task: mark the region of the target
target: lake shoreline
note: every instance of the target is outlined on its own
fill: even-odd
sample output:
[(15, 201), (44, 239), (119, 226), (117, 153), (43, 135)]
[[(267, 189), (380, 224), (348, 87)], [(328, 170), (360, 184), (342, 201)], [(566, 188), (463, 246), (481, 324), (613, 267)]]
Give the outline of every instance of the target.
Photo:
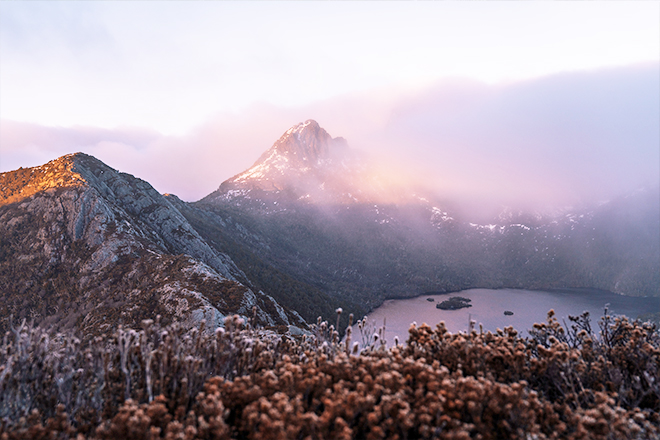
[[(532, 329), (534, 324), (547, 322), (547, 312), (554, 309), (556, 318), (561, 323), (569, 323), (569, 316), (578, 316), (588, 310), (592, 324), (596, 327), (607, 305), (609, 315), (624, 315), (633, 320), (650, 312), (660, 312), (660, 297), (632, 297), (598, 289), (571, 288), (542, 290), (514, 289), (507, 288), (495, 289), (474, 288), (459, 291), (433, 294), (425, 292), (413, 297), (405, 297), (401, 299), (389, 298), (367, 315), (368, 322), (376, 321), (380, 325), (386, 319), (387, 340), (392, 341), (395, 335), (405, 341), (410, 323), (427, 323), (433, 327), (441, 321), (445, 322), (449, 332), (466, 331), (471, 320), (475, 320), (477, 329), (481, 323), (485, 331), (495, 331), (510, 326), (523, 333)], [(455, 296), (470, 298), (472, 307), (450, 310), (435, 308), (439, 301), (443, 301)], [(434, 301), (427, 301), (430, 297)]]
[(496, 291), (507, 290), (516, 290), (533, 291), (559, 293), (583, 293), (588, 292), (592, 293), (596, 292), (615, 295), (626, 298), (644, 298), (648, 299), (653, 298), (658, 298), (660, 301), (660, 296), (642, 296), (628, 295), (603, 289), (585, 287), (547, 288), (504, 287), (468, 287), (460, 290), (442, 291), (429, 291), (407, 296), (400, 295), (388, 296), (384, 298), (381, 304), (371, 309), (370, 312), (381, 306), (385, 301), (392, 300), (401, 300), (412, 299), (427, 296), (445, 296), (471, 290), (479, 289)]

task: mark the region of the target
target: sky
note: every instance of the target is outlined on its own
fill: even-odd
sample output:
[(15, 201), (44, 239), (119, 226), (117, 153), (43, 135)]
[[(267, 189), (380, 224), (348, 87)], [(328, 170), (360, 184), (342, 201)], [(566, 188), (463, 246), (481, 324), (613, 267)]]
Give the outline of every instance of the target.
[(660, 164), (660, 2), (157, 2), (0, 2), (0, 172), (42, 164), (64, 154), (83, 150), (113, 167), (148, 181), (158, 190), (194, 202), (217, 188), (222, 181), (246, 169), (290, 127), (312, 117), (333, 136), (345, 137), (351, 146), (374, 156), (391, 179), (424, 186), (449, 197), (562, 204), (609, 198), (644, 185), (658, 185)]

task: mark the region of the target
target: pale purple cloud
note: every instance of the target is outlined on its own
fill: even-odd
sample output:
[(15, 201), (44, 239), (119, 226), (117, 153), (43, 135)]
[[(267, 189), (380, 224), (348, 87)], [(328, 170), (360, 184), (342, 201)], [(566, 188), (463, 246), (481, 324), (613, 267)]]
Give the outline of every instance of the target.
[(554, 199), (559, 202), (577, 202), (584, 199), (604, 198), (621, 191), (629, 191), (639, 185), (658, 185), (660, 163), (660, 71), (657, 64), (641, 66), (561, 74), (498, 87), (486, 87), (475, 84), (445, 84), (419, 95), (396, 109), (381, 137), (395, 150), (404, 144), (409, 146), (401, 157), (424, 157), (429, 179), (435, 180), (435, 187), (469, 191), (501, 198)]
[(246, 169), (291, 126), (309, 118), (316, 119), (331, 135), (345, 137), (352, 147), (366, 152), (377, 159), (394, 181), (429, 187), (440, 195), (498, 202), (519, 201), (560, 204), (606, 198), (642, 185), (658, 185), (660, 163), (660, 71), (656, 63), (639, 66), (562, 74), (505, 85), (493, 86), (466, 80), (445, 81), (416, 92), (383, 88), (291, 108), (284, 108), (266, 104), (254, 105), (240, 113), (219, 113), (184, 136), (165, 136), (153, 131), (130, 128), (108, 130), (82, 127), (54, 128), (3, 120), (0, 126), (0, 171), (41, 164), (66, 153), (84, 151), (123, 171), (131, 173), (152, 183), (159, 191), (174, 193), (186, 200), (197, 200), (217, 188), (222, 181)]

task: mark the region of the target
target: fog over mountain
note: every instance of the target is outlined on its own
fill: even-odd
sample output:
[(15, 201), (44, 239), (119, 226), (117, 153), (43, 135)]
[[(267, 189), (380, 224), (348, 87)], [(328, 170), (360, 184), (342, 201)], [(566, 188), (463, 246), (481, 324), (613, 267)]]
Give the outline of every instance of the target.
[(464, 194), (515, 200), (571, 203), (604, 199), (644, 184), (651, 185), (658, 182), (660, 131), (660, 92), (659, 69), (648, 66), (644, 68), (566, 74), (495, 88), (487, 88), (474, 84), (459, 84), (438, 88), (401, 106), (390, 128), (384, 132), (392, 144), (401, 144), (412, 137), (410, 152), (413, 157), (422, 153), (435, 165), (437, 187)]
[(415, 296), (428, 291), (449, 292), (478, 287), (541, 289), (564, 288), (600, 289), (633, 296), (660, 296), (660, 197), (657, 187), (645, 188), (608, 201), (547, 213), (506, 208), (484, 222), (474, 222), (440, 197), (401, 186), (394, 191), (386, 176), (372, 174), (371, 163), (342, 137), (334, 137), (312, 119), (291, 126), (247, 168), (221, 183), (217, 189), (196, 203), (186, 203), (174, 195), (161, 195), (147, 182), (118, 171), (85, 154), (67, 155), (43, 165), (0, 174), (0, 278), (5, 306), (0, 312), (0, 325), (6, 325), (11, 314), (72, 326), (92, 333), (121, 322), (133, 324), (155, 312), (172, 319), (205, 320), (221, 325), (227, 313), (248, 314), (253, 305), (263, 324), (282, 326), (332, 315), (339, 305), (361, 316), (388, 298)]
[(660, 439), (660, 2), (590, 1), (15, 1), (0, 1), (0, 336), (0, 440), (262, 439)]
[(137, 128), (98, 129), (91, 127), (50, 127), (5, 120), (0, 127), (0, 170), (7, 171), (22, 166), (38, 165), (75, 149), (86, 152), (123, 170), (144, 177), (161, 192), (173, 193), (188, 201), (198, 200), (216, 188), (218, 183), (249, 167), (281, 133), (282, 128), (313, 117), (329, 131), (349, 139), (351, 147), (370, 156), (391, 183), (427, 188), (444, 197), (463, 201), (471, 206), (525, 203), (534, 207), (561, 206), (607, 200), (642, 186), (656, 186), (660, 178), (660, 111), (659, 66), (654, 63), (626, 67), (565, 73), (510, 84), (490, 85), (464, 80), (445, 80), (433, 86), (415, 90), (377, 88), (368, 93), (352, 94), (300, 107), (281, 108), (265, 104), (255, 105), (237, 114), (219, 114), (184, 136), (164, 136), (154, 131)]

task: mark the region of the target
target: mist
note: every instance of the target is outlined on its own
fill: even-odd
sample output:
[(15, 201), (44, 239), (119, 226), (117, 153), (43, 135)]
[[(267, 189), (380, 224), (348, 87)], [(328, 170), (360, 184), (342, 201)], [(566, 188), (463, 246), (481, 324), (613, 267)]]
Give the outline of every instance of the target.
[(260, 102), (236, 113), (217, 113), (184, 136), (166, 136), (154, 131), (129, 126), (110, 130), (91, 127), (53, 127), (3, 120), (0, 126), (0, 171), (39, 165), (67, 153), (81, 151), (91, 154), (113, 167), (148, 181), (160, 192), (173, 193), (187, 201), (196, 201), (216, 189), (225, 180), (245, 170), (291, 126), (307, 119), (314, 119), (334, 137), (345, 137), (351, 147), (367, 154), (391, 184), (425, 191), (447, 200), (461, 201), (464, 206), (489, 206), (512, 205), (545, 208), (602, 201), (644, 186), (657, 187), (660, 177), (660, 68), (656, 62), (642, 65), (558, 74), (521, 82), (493, 85), (458, 78), (442, 81), (421, 89), (383, 88), (345, 95), (303, 106), (284, 108)]
[[(642, 187), (658, 185), (660, 162), (660, 77), (658, 65), (565, 74), (499, 87), (488, 87), (462, 82), (441, 85), (399, 106), (383, 132), (382, 144), (387, 141), (395, 155), (398, 146), (407, 144), (405, 156), (412, 158), (424, 156), (427, 166), (417, 167), (425, 179), (440, 192), (452, 196), (488, 199), (505, 203), (520, 203), (536, 205), (576, 204), (602, 200)], [(397, 154), (398, 160), (404, 160), (404, 155)]]

